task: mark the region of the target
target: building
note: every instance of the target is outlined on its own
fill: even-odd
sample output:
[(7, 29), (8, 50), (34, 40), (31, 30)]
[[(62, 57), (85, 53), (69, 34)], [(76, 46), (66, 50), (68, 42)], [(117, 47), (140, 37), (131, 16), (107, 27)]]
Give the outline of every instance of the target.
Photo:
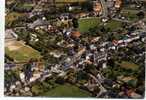
[(82, 34), (78, 31), (73, 31), (72, 33), (71, 31), (71, 36), (75, 38), (79, 38), (81, 35)]
[(94, 12), (96, 15), (100, 15), (102, 11), (102, 7), (101, 3), (95, 1), (94, 3), (93, 1), (93, 8)]
[(122, 4), (122, 0), (114, 0), (115, 2), (115, 8), (119, 9), (120, 8)]

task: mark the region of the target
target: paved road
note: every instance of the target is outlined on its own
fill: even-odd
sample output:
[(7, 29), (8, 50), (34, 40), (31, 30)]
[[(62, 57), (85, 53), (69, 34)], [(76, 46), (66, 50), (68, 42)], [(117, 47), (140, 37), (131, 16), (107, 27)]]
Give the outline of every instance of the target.
[(107, 90), (102, 86), (101, 81), (96, 78), (96, 77), (91, 74), (89, 74), (90, 76), (91, 77), (96, 81), (99, 86), (100, 90), (100, 94), (99, 92), (96, 97), (98, 97), (103, 93), (107, 92)]
[(116, 21), (123, 22), (131, 23), (132, 22), (128, 20), (124, 20), (117, 18), (111, 18)]
[(100, 0), (103, 10), (103, 17), (107, 17), (108, 13), (107, 6), (105, 0)]

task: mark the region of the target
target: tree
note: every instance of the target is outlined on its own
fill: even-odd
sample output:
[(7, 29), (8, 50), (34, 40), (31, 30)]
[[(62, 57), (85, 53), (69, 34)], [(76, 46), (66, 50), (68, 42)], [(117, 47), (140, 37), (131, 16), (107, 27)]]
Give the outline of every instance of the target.
[(78, 19), (77, 18), (73, 18), (72, 23), (73, 23), (73, 27), (76, 28), (80, 27), (79, 26)]
[(145, 16), (144, 12), (142, 11), (139, 12), (135, 15), (137, 15), (139, 19), (143, 19)]
[(116, 66), (115, 65), (115, 63), (114, 59), (109, 59), (108, 61), (108, 65), (112, 67)]
[(122, 24), (122, 28), (125, 28), (129, 25), (127, 24), (129, 23), (125, 22), (120, 23)]
[(29, 41), (31, 40), (30, 34), (28, 33), (25, 40), (27, 45), (28, 43), (29, 45)]
[(82, 10), (92, 11), (93, 9), (93, 3), (89, 0), (87, 0), (87, 1), (81, 4), (81, 6)]
[(64, 82), (64, 78), (60, 77), (59, 77), (54, 81), (59, 84), (64, 84), (65, 80)]
[(93, 96), (96, 96), (100, 91), (100, 89), (97, 85), (94, 89), (93, 94)]

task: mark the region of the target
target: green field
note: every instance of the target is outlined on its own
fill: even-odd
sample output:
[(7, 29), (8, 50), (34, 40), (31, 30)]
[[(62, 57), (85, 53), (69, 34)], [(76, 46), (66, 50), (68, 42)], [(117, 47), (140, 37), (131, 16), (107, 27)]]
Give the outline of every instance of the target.
[(23, 62), (27, 61), (32, 58), (40, 58), (41, 56), (39, 52), (28, 46), (24, 45), (17, 41), (13, 44), (14, 45), (8, 46), (5, 47), (5, 51), (6, 55), (18, 62)]
[(94, 18), (81, 19), (79, 21), (79, 30), (82, 32), (86, 32), (91, 28), (93, 28), (99, 25), (100, 23), (100, 19), (98, 18), (92, 17)]
[(22, 3), (24, 4), (19, 4), (18, 3), (17, 8), (22, 9), (27, 9), (28, 10), (33, 9), (31, 8), (35, 5), (28, 3)]
[(90, 94), (87, 92), (78, 88), (78, 87), (68, 84), (64, 84), (66, 85), (59, 85), (55, 88), (43, 94), (42, 96), (53, 97), (90, 97)]
[[(100, 18), (96, 17), (91, 17), (93, 18), (80, 19), (79, 22), (79, 30), (82, 32), (89, 32), (87, 31), (91, 28), (98, 27), (98, 26), (103, 24), (100, 20)], [(121, 22), (112, 20), (110, 20), (110, 22), (109, 20), (105, 26), (105, 28), (110, 28), (111, 31), (117, 29), (121, 27)]]
[(134, 21), (139, 18), (137, 16), (136, 14), (140, 11), (135, 10), (131, 10), (123, 9), (122, 11), (122, 15), (126, 17), (127, 18), (129, 19), (127, 20)]
[(107, 23), (106, 27), (111, 28), (109, 29), (113, 30), (117, 29), (121, 27), (121, 22), (112, 20), (111, 20)]
[(123, 61), (121, 61), (123, 62), (119, 64), (122, 68), (134, 70), (136, 70), (140, 67), (139, 66), (131, 62)]

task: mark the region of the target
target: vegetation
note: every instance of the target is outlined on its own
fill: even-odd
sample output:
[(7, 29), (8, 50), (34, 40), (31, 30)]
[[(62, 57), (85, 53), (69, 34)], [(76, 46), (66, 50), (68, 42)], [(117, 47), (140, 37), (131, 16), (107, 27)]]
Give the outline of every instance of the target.
[(26, 12), (31, 11), (34, 5), (29, 3), (21, 3), (17, 4), (17, 6), (15, 8), (16, 11)]
[(7, 55), (11, 58), (15, 59), (13, 60), (16, 61), (21, 62), (25, 61), (23, 62), (30, 60), (32, 58), (40, 58), (41, 56), (39, 52), (30, 47), (20, 43), (21, 42), (15, 42), (15, 44), (13, 46), (14, 49), (12, 50), (8, 48), (10, 47), (7, 47), (5, 48), (6, 54)]
[(55, 88), (47, 92), (42, 94), (43, 96), (56, 97), (88, 97), (91, 95), (89, 93), (83, 90), (82, 90), (75, 86), (69, 84), (65, 84), (63, 85), (59, 85)]
[(94, 18), (81, 19), (79, 21), (79, 30), (82, 32), (88, 32), (89, 29), (97, 26), (100, 24), (100, 19), (98, 18), (92, 17)]
[(122, 15), (126, 17), (127, 18), (129, 19), (127, 20), (133, 21), (137, 19), (138, 17), (136, 14), (138, 13), (137, 10), (122, 10)]
[[(79, 22), (79, 30), (82, 32), (88, 32), (90, 29), (96, 27), (94, 28), (98, 28), (95, 30), (98, 30), (102, 28), (103, 26), (101, 22), (100, 23), (100, 18), (96, 17), (91, 17), (93, 18), (80, 19)], [(107, 32), (119, 29), (122, 25), (122, 23), (118, 21), (111, 20), (107, 22), (104, 27), (106, 30), (103, 32)]]
[(26, 16), (24, 13), (12, 12), (8, 14), (7, 14), (5, 18), (6, 22), (6, 27), (12, 27), (18, 25), (16, 23), (19, 21), (17, 20)]
[(134, 70), (138, 70), (139, 66), (133, 63), (125, 61), (123, 61), (119, 64), (122, 68)]

